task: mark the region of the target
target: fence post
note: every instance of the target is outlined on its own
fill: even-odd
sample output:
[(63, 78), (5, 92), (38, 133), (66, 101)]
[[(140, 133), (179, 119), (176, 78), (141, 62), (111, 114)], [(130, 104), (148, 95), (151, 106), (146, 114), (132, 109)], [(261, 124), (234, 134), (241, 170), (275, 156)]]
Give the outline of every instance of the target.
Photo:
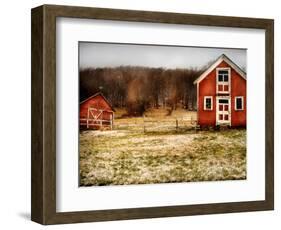
[(113, 128), (113, 117), (111, 113), (110, 118), (110, 127), (112, 131)]
[(143, 128), (144, 134), (146, 132), (145, 125), (145, 115), (143, 115)]
[(86, 119), (87, 126), (87, 130), (89, 127), (89, 110), (90, 108), (88, 106), (87, 117), (87, 121)]

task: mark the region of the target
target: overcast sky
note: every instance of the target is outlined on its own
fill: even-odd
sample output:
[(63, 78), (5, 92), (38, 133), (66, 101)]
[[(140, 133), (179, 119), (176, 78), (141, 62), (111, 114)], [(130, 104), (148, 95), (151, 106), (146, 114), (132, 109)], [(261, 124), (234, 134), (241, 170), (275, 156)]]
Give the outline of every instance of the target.
[(216, 59), (222, 54), (226, 55), (242, 68), (246, 67), (246, 49), (233, 49), (213, 48), (191, 47), (164, 46), (154, 45), (145, 45), (125, 44), (105, 43), (79, 42), (79, 48), (80, 68), (95, 67), (114, 67), (123, 65), (170, 68), (182, 68), (197, 67), (199, 68)]

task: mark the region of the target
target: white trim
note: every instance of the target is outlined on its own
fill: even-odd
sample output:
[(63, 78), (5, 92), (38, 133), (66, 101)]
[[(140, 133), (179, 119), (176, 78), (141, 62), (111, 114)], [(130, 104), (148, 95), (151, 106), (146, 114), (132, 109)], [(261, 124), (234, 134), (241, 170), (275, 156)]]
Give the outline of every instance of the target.
[(232, 68), (243, 78), (246, 80), (246, 73), (242, 70), (232, 61), (225, 55), (223, 54), (205, 71), (192, 83), (196, 84), (199, 83), (201, 81), (215, 68), (223, 61), (224, 61)]
[[(244, 109), (244, 96), (236, 96), (235, 98), (235, 111), (243, 111)], [(238, 99), (241, 98), (242, 100), (242, 109), (237, 109), (237, 101), (236, 100)]]
[[(216, 68), (216, 93), (219, 94), (217, 93), (222, 94), (230, 94), (231, 92), (231, 68), (229, 67), (220, 67)], [(228, 72), (228, 82), (226, 83), (222, 83), (219, 85), (228, 85), (228, 90), (227, 92), (223, 91), (219, 91), (218, 84), (219, 80), (218, 82), (218, 71), (220, 71), (221, 70), (227, 70)]]
[[(231, 124), (231, 97), (229, 96), (217, 96), (216, 99), (216, 125), (226, 124), (227, 126), (227, 124), (231, 126), (232, 122)], [(219, 121), (219, 105), (218, 101), (221, 99), (227, 99), (228, 101), (228, 111), (229, 121), (227, 122), (223, 122)]]
[[(213, 110), (213, 97), (211, 96), (204, 96), (204, 110), (211, 111)], [(211, 99), (211, 108), (210, 109), (206, 107), (206, 99)]]
[(197, 111), (197, 121), (199, 121), (199, 87), (200, 89), (199, 84), (198, 82), (197, 87), (197, 99), (196, 97), (197, 109), (196, 107)]

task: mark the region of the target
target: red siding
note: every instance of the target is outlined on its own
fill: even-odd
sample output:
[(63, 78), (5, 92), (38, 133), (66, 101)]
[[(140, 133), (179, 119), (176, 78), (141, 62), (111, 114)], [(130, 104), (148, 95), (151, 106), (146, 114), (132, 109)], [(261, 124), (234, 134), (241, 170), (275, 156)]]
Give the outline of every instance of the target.
[[(246, 115), (247, 111), (246, 102), (246, 80), (241, 77), (240, 76), (236, 71), (232, 69), (231, 72), (231, 124), (233, 127), (238, 126), (246, 126)], [(244, 109), (241, 111), (235, 111), (235, 97), (238, 96), (243, 96), (243, 100), (244, 106), (243, 104)]]
[(108, 104), (101, 95), (99, 95), (93, 98), (89, 98), (91, 99), (87, 100), (81, 104), (80, 105), (80, 118), (87, 118), (88, 107), (95, 108), (101, 110), (107, 110), (112, 111), (111, 107)]
[[(215, 126), (216, 124), (216, 75), (216, 71), (215, 69), (199, 83), (198, 88), (199, 86), (198, 105), (198, 123), (202, 126)], [(211, 111), (207, 110), (204, 110), (204, 96), (212, 96), (213, 105), (213, 109)]]
[[(210, 72), (202, 81), (198, 83), (197, 87), (198, 93), (197, 97), (198, 103), (198, 124), (201, 126), (216, 126), (216, 95), (217, 97), (216, 90), (216, 68), (221, 67), (231, 67), (224, 61), (223, 61)], [(231, 68), (231, 98), (231, 125), (235, 127), (236, 126), (246, 126), (246, 80), (241, 77), (235, 70)], [(244, 96), (244, 111), (235, 111), (235, 96)], [(212, 110), (204, 110), (204, 96), (212, 96), (213, 105)]]
[[(98, 95), (94, 97), (87, 100), (80, 104), (80, 111), (79, 113), (80, 119), (83, 118), (87, 118), (88, 112), (88, 108), (94, 108), (98, 110), (107, 110), (103, 112), (103, 113), (102, 117), (99, 118), (105, 120), (110, 120), (110, 119), (113, 114), (112, 108), (110, 106), (105, 99), (100, 95)], [(100, 112), (94, 112), (93, 110), (94, 115), (96, 115)]]

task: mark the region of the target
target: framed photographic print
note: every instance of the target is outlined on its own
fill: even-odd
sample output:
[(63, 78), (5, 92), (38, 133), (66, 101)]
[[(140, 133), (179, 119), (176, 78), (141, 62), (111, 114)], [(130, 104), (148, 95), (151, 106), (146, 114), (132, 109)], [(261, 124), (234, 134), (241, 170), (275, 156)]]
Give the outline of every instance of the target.
[(274, 52), (274, 21), (268, 19), (183, 14), (50, 5), (43, 5), (32, 10), (32, 220), (42, 224), (51, 224), (132, 219), (237, 212), (267, 210), (273, 210), (274, 206)]

